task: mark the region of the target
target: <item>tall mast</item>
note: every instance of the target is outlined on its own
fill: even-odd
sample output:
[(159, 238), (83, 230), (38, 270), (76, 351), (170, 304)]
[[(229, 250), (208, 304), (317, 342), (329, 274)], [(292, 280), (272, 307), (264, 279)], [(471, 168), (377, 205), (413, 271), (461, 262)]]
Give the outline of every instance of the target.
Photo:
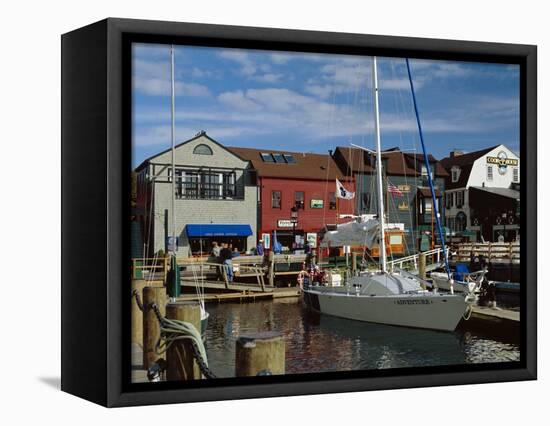
[(175, 87), (174, 64), (174, 47), (172, 44), (170, 49), (171, 69), (171, 171), (172, 177), (171, 181), (172, 187), (171, 212), (172, 232), (172, 248), (175, 254), (176, 248), (176, 226), (175, 222), (176, 186), (175, 159)]
[[(405, 59), (411, 91), (414, 109), (421, 143), (422, 147), (424, 160), (427, 171), (428, 183), (430, 188), (432, 200), (432, 219), (435, 214), (435, 218), (439, 234), (445, 262), (445, 267), (449, 281), (451, 278), (450, 270), (448, 260), (448, 254), (446, 249), (444, 237), (438, 205), (432, 177), (432, 173), (424, 141), (423, 134), (416, 98), (409, 59)], [(454, 291), (451, 283), (451, 293)]]
[(380, 129), (379, 124), (379, 105), (378, 88), (377, 65), (377, 59), (374, 55), (372, 71), (373, 79), (374, 101), (375, 132), (376, 142), (376, 151), (378, 191), (378, 211), (380, 230), (379, 255), (380, 267), (382, 272), (386, 272), (386, 251), (385, 236), (384, 203), (382, 169)]

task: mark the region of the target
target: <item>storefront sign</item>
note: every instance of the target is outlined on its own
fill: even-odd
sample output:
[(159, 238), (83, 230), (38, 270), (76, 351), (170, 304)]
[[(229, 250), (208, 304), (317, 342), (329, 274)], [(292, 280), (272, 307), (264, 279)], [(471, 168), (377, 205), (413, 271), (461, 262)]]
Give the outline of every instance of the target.
[(487, 164), (494, 164), (498, 166), (498, 170), (500, 174), (505, 174), (508, 166), (518, 166), (519, 162), (517, 159), (508, 158), (506, 153), (504, 151), (500, 151), (497, 155), (497, 157), (486, 157)]
[(166, 242), (167, 250), (173, 252), (178, 251), (179, 239), (180, 238), (171, 236), (166, 238)]
[(279, 219), (277, 223), (277, 226), (280, 228), (293, 228), (296, 223), (297, 225), (297, 221), (296, 219), (294, 223), (293, 220), (287, 219)]
[(310, 208), (315, 209), (322, 209), (324, 206), (324, 200), (320, 199), (311, 199), (310, 202)]
[(270, 249), (270, 242), (271, 238), (270, 234), (266, 233), (263, 233), (261, 238), (263, 242), (264, 248), (266, 249)]
[(400, 210), (408, 210), (409, 208), (409, 204), (407, 202), (403, 201), (404, 202), (399, 203), (398, 208)]
[(398, 185), (397, 188), (398, 186), (399, 191), (404, 192), (410, 192), (411, 186), (409, 185)]
[(311, 248), (316, 248), (317, 244), (317, 233), (307, 233), (306, 236), (308, 242)]

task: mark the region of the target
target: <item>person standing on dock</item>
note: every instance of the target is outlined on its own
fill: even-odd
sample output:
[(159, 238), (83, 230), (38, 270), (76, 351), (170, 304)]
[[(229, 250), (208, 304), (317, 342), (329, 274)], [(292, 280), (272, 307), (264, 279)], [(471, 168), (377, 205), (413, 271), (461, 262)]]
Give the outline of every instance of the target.
[(263, 240), (259, 240), (257, 245), (256, 248), (256, 254), (260, 256), (262, 256), (264, 255), (264, 251)]
[(220, 251), (220, 260), (223, 265), (224, 265), (226, 272), (228, 281), (231, 282), (233, 281), (233, 267), (232, 260), (231, 260), (233, 255), (231, 249), (229, 248), (227, 243), (223, 243), (223, 247)]
[(216, 260), (217, 262), (220, 255), (220, 247), (216, 241), (213, 241), (212, 243), (212, 247), (211, 254)]

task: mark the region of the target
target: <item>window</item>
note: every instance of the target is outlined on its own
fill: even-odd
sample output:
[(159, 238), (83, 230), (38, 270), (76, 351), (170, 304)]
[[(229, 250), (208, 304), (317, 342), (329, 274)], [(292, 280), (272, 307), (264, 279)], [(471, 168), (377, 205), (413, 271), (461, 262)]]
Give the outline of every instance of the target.
[(204, 155), (213, 155), (213, 152), (211, 148), (207, 145), (203, 144), (200, 144), (196, 146), (193, 151), (193, 154)]
[(456, 192), (456, 202), (457, 208), (461, 208), (463, 206), (464, 202), (464, 191), (460, 191)]
[(272, 191), (272, 208), (281, 209), (281, 191)]
[(283, 156), (287, 163), (291, 164), (292, 163), (296, 163), (296, 161), (293, 155), (291, 154), (283, 154)]
[(367, 212), (370, 211), (371, 203), (371, 194), (368, 192), (366, 192), (362, 194), (362, 210), (363, 212)]
[(279, 153), (273, 153), (272, 155), (276, 163), (285, 163), (285, 160), (283, 155)]
[(455, 219), (453, 217), (449, 217), (448, 219), (447, 217), (447, 225), (450, 230), (454, 232), (455, 230)]
[(448, 209), (452, 208), (451, 207), (451, 203), (452, 195), (451, 193), (447, 193), (446, 195), (445, 193), (446, 207)]
[(519, 170), (516, 166), (514, 169), (513, 167), (513, 181), (514, 183), (518, 183), (519, 181)]
[(304, 209), (305, 205), (305, 193), (302, 191), (299, 191), (295, 192), (295, 207), (299, 209)]
[(330, 192), (329, 195), (329, 209), (331, 210), (335, 210), (336, 208), (336, 196), (335, 192)]
[(432, 200), (428, 198), (424, 198), (424, 209), (425, 213), (431, 213), (432, 211)]
[(466, 216), (464, 212), (460, 212), (456, 215), (455, 224), (455, 231), (457, 232), (461, 232), (465, 230), (466, 228)]
[(451, 178), (453, 183), (454, 183), (458, 182), (460, 175), (460, 168), (458, 167), (453, 167), (451, 170)]
[(237, 185), (235, 172), (219, 171), (209, 171), (205, 172), (196, 170), (191, 171), (187, 170), (176, 170), (176, 195), (178, 198), (195, 199), (244, 199), (244, 189), (242, 183)]
[(492, 181), (493, 179), (493, 166), (487, 166), (487, 179), (488, 181)]
[(261, 153), (260, 155), (263, 161), (266, 162), (270, 163), (274, 163), (275, 161), (271, 153)]

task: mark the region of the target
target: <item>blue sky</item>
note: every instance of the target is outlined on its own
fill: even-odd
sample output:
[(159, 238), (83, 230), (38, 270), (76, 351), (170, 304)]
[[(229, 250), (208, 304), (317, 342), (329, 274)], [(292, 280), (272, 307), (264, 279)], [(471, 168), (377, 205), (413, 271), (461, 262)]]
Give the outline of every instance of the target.
[[(223, 145), (324, 153), (337, 146), (348, 146), (351, 142), (374, 149), (372, 88), (371, 77), (372, 61), (370, 57), (178, 46), (175, 50), (176, 100), (176, 143), (186, 140), (202, 130)], [(502, 143), (519, 153), (519, 67), (514, 65), (423, 60), (412, 60), (411, 65), (427, 150), (437, 158), (444, 158), (451, 149), (460, 149), (467, 152)], [(146, 158), (170, 147), (170, 57), (168, 45), (136, 44), (133, 48), (133, 165), (137, 165)], [(404, 150), (421, 151), (404, 58), (378, 58), (380, 95), (381, 135), (383, 148), (398, 147)]]

